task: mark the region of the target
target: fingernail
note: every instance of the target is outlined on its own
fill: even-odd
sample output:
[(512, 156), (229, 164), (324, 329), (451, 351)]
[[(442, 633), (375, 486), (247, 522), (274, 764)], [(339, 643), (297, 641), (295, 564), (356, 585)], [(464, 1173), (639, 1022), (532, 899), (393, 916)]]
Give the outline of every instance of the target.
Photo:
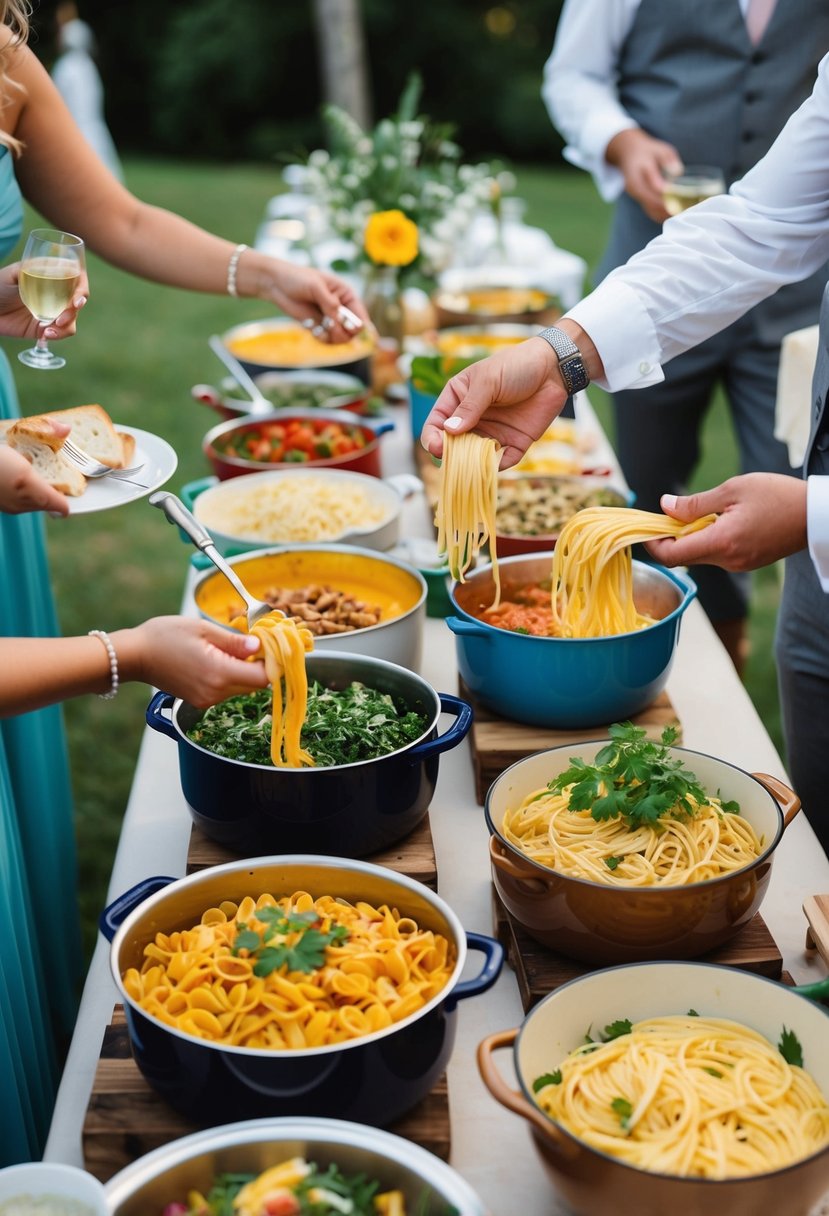
[(254, 635), (245, 635), (244, 640), (245, 648), (252, 653), (258, 650), (260, 646), (260, 642), (258, 637)]
[(675, 510), (677, 506), (678, 498), (676, 495), (670, 494), (663, 494), (660, 499), (661, 505), (664, 510)]
[(80, 309), (85, 306), (87, 302), (87, 298), (83, 296), (79, 296), (73, 301), (73, 305), (76, 309)]
[(451, 431), (456, 431), (462, 426), (462, 421), (458, 416), (453, 416), (445, 420), (444, 425), (444, 429), (447, 429)]
[(58, 331), (53, 327), (49, 327), (44, 330), (44, 337), (48, 339), (53, 339), (58, 337)]

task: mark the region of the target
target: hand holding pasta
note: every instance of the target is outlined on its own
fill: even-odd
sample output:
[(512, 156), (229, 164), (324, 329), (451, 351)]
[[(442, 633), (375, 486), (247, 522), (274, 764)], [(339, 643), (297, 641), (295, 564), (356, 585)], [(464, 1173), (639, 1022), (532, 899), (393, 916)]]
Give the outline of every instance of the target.
[(496, 588), (495, 607), (500, 600), (500, 583), (494, 542), (497, 483), (500, 449), (494, 440), (473, 432), (458, 435), (447, 434), (444, 444), (439, 493), (435, 516), (438, 550), (446, 554), (451, 575), (460, 582), (486, 542), (491, 541), (492, 570)]

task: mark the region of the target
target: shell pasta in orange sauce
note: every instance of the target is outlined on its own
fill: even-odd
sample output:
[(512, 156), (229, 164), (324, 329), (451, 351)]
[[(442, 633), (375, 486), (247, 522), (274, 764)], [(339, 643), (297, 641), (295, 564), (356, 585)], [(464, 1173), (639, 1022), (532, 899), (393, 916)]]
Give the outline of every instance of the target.
[[(125, 992), (148, 1014), (186, 1034), (219, 1044), (259, 1049), (304, 1049), (344, 1042), (386, 1029), (420, 1010), (447, 985), (457, 960), (451, 941), (384, 905), (377, 908), (361, 901), (353, 905), (326, 895), (316, 899), (304, 891), (280, 898), (267, 894), (208, 909), (193, 928), (157, 936), (144, 948), (144, 965), (124, 972)], [(249, 943), (251, 930), (262, 933), (280, 915), (304, 918), (311, 932), (333, 941), (320, 950), (320, 965), (301, 969), (303, 931), (290, 930), (271, 939), (271, 944), (292, 950), (288, 960), (264, 975), (258, 973), (264, 951), (238, 947), (237, 938)]]

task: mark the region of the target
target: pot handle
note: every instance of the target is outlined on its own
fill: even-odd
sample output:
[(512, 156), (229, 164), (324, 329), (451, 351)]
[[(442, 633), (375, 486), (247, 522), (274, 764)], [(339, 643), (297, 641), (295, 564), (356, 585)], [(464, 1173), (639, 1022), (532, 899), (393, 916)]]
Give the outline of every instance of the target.
[(196, 384), (191, 389), (191, 395), (194, 400), (213, 408), (221, 410), (223, 405), (221, 396), (218, 390), (213, 386), (206, 384)]
[(473, 636), (482, 638), (486, 640), (492, 636), (489, 631), (476, 621), (468, 620), (453, 616), (449, 616), (445, 618), (446, 624), (454, 634), (464, 636)]
[(169, 876), (154, 876), (143, 880), (117, 898), (103, 910), (99, 918), (99, 928), (104, 937), (111, 942), (120, 926), (130, 913), (146, 899), (176, 880)]
[(485, 956), (483, 967), (477, 976), (457, 983), (446, 1001), (446, 1008), (451, 1010), (459, 1000), (480, 994), (491, 988), (500, 975), (504, 960), (504, 951), (500, 942), (489, 936), (468, 931), (466, 935), (467, 949), (481, 951)]
[(390, 476), (384, 479), (385, 483), (398, 493), (401, 499), (405, 500), (417, 493), (421, 492), (424, 487), (422, 480), (413, 474), (405, 473)]
[(762, 773), (752, 773), (751, 775), (769, 792), (778, 804), (783, 815), (784, 821), (784, 828), (788, 827), (801, 808), (801, 801), (797, 794), (787, 785), (771, 775)]
[(528, 1121), (552, 1145), (567, 1156), (573, 1156), (575, 1149), (554, 1124), (540, 1109), (526, 1099), (522, 1093), (510, 1087), (494, 1064), (493, 1056), (496, 1051), (511, 1046), (519, 1033), (518, 1028), (497, 1032), (486, 1037), (479, 1045), (477, 1051), (478, 1069), (484, 1084), (494, 1098), (504, 1107)]
[(467, 736), (474, 717), (472, 707), (465, 701), (452, 695), (440, 693), (439, 696), (442, 712), (452, 715), (457, 719), (444, 734), (416, 745), (408, 751), (407, 756), (410, 764), (416, 764), (433, 755), (438, 755), (455, 747)]
[(196, 499), (202, 492), (219, 483), (217, 476), (207, 476), (187, 483), (181, 487), (180, 496), (185, 505), (191, 510)]
[(158, 732), (166, 735), (175, 740), (176, 732), (170, 719), (164, 717), (162, 711), (172, 708), (175, 699), (171, 694), (160, 691), (154, 694), (147, 708), (145, 715), (147, 725)]
[(370, 430), (374, 433), (375, 438), (378, 438), (384, 434), (396, 429), (396, 425), (394, 421), (387, 417), (382, 417), (373, 419), (369, 417), (364, 417), (359, 424)]
[(817, 1002), (824, 1002), (829, 1001), (829, 975), (818, 981), (808, 984), (794, 986), (791, 990), (807, 998)]
[(535, 880), (539, 878), (537, 871), (528, 867), (523, 867), (514, 857), (503, 850), (500, 839), (494, 834), (490, 836), (489, 846), (490, 860), (495, 867), (504, 872), (514, 879), (520, 881), (525, 881), (529, 879)]

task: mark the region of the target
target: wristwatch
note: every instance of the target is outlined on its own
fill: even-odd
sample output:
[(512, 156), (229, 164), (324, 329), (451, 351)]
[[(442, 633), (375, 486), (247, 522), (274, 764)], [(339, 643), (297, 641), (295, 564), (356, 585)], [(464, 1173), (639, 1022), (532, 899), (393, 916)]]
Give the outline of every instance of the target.
[(569, 396), (586, 388), (590, 382), (581, 352), (574, 342), (570, 339), (564, 331), (556, 327), (551, 327), (542, 331), (537, 335), (549, 343), (557, 354), (561, 374)]

